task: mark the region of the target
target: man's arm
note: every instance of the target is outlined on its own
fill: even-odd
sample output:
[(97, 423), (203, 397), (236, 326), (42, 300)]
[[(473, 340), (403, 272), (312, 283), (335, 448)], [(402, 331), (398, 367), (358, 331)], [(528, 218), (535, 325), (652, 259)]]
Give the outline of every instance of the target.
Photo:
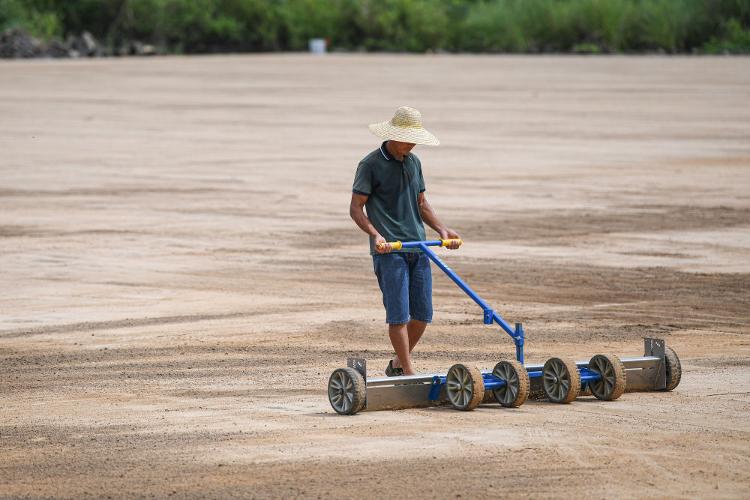
[(364, 207), (369, 197), (365, 195), (354, 192), (350, 203), (350, 216), (359, 227), (366, 233), (374, 238), (375, 250), (379, 253), (387, 253), (391, 251), (391, 247), (372, 224), (368, 217), (364, 212)]
[[(460, 239), (459, 234), (446, 226), (440, 221), (427, 199), (424, 192), (418, 194), (418, 203), (420, 214), (424, 222), (438, 233), (441, 239)], [(449, 244), (447, 248), (454, 249), (459, 248), (460, 243), (454, 241)]]

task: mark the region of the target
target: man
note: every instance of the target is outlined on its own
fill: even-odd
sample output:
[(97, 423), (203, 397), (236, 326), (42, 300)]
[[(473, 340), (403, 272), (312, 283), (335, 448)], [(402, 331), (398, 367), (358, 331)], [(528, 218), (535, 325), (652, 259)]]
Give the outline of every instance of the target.
[[(441, 239), (459, 239), (458, 233), (446, 227), (438, 218), (427, 200), (420, 160), (411, 151), (416, 144), (439, 145), (437, 138), (422, 126), (420, 112), (413, 108), (401, 106), (390, 121), (369, 125), (371, 132), (385, 140), (380, 147), (361, 160), (356, 171), (349, 214), (359, 227), (370, 236), (370, 247), (376, 276), (382, 292), (390, 340), (397, 355), (387, 365), (386, 376), (415, 375), (410, 354), (432, 319), (432, 284), (429, 258), (418, 249), (393, 250), (387, 242), (425, 240), (424, 221), (437, 232)], [(453, 241), (447, 248), (456, 249), (461, 243)]]

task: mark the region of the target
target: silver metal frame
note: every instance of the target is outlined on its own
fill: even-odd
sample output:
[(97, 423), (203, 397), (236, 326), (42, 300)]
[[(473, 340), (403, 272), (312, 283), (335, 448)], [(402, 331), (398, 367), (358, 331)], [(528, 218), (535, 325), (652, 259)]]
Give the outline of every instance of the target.
[[(437, 406), (448, 403), (444, 387), (440, 393), (438, 399), (430, 401), (429, 396), (434, 376), (442, 376), (446, 374), (421, 374), (412, 376), (392, 377), (381, 377), (366, 379), (367, 399), (365, 410), (369, 411)], [(647, 338), (644, 341), (644, 356), (620, 358), (626, 369), (626, 392), (640, 392), (666, 389), (666, 376), (664, 354), (666, 346), (664, 340)], [(531, 395), (543, 393), (541, 377), (531, 378)], [(364, 360), (351, 357), (348, 366), (358, 368), (366, 366)], [(527, 372), (542, 371), (544, 364), (524, 364)], [(589, 360), (575, 362), (578, 367), (588, 367)], [(483, 370), (482, 373), (492, 373), (492, 370)]]

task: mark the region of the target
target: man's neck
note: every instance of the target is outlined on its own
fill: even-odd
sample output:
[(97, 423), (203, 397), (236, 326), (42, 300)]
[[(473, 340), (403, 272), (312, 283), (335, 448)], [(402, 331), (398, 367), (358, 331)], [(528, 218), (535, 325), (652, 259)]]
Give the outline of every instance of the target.
[(395, 152), (394, 151), (391, 146), (391, 142), (390, 140), (386, 142), (386, 148), (389, 154), (394, 158), (399, 161), (403, 161), (404, 160), (404, 156), (403, 155), (399, 155)]

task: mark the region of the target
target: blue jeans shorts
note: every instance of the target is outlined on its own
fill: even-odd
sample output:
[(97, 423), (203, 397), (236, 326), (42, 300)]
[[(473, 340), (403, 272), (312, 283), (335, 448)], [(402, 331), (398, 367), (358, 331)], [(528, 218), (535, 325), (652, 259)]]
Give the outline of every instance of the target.
[(383, 297), (383, 302), (386, 312), (386, 324), (404, 324), (413, 319), (428, 323), (432, 322), (432, 284), (430, 260), (423, 252), (404, 252), (373, 255), (373, 265)]

